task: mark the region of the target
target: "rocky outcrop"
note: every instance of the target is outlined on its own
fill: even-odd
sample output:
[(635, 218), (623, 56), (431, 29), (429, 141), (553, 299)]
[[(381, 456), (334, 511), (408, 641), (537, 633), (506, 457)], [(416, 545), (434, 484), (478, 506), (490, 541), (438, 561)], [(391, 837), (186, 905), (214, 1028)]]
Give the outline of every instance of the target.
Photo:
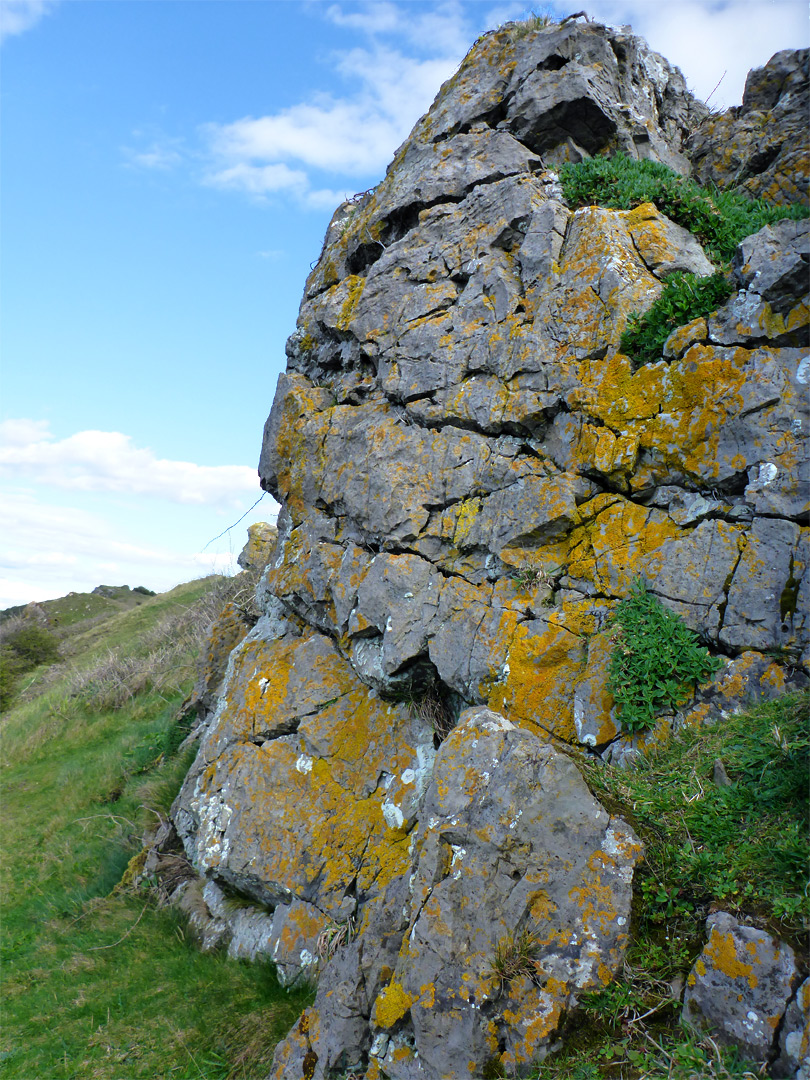
[(690, 152), (695, 174), (701, 183), (714, 182), (721, 188), (739, 187), (758, 198), (765, 198), (777, 204), (806, 202), (808, 195), (807, 118), (810, 107), (810, 49), (781, 51), (775, 55), (765, 67), (751, 71), (746, 82), (742, 105), (725, 113), (708, 117), (696, 132), (690, 144)]
[(278, 533), (276, 527), (266, 522), (257, 522), (248, 527), (248, 540), (237, 559), (238, 564), (244, 571), (261, 571), (268, 563), (276, 546)]
[[(277, 1080), (335, 1077), (349, 1069), (393, 1080), (481, 1075), (488, 1062), (521, 1076), (544, 1056), (561, 1016), (582, 991), (611, 981), (626, 942), (632, 871), (641, 849), (630, 828), (594, 801), (575, 766), (580, 753), (628, 761), (674, 725), (702, 722), (745, 700), (780, 693), (807, 652), (807, 419), (807, 231), (794, 221), (770, 227), (741, 245), (734, 262), (736, 293), (721, 309), (672, 332), (658, 362), (638, 368), (618, 347), (629, 316), (648, 309), (673, 269), (708, 275), (715, 269), (697, 240), (647, 202), (627, 211), (566, 206), (553, 164), (616, 149), (688, 172), (689, 138), (706, 115), (677, 72), (628, 31), (575, 23), (535, 30), (509, 26), (480, 41), (400, 150), (379, 187), (338, 208), (310, 277), (263, 439), (261, 484), (281, 502), (278, 543), (257, 592), (262, 617), (230, 654), (225, 683), (172, 816), (189, 858), (222, 895), (261, 905), (263, 921), (244, 933), (288, 980), (318, 976), (318, 996), (276, 1055)], [(642, 574), (652, 591), (727, 661), (710, 687), (647, 736), (625, 732), (607, 685), (611, 612)], [(228, 920), (220, 896), (209, 890), (211, 904)]]

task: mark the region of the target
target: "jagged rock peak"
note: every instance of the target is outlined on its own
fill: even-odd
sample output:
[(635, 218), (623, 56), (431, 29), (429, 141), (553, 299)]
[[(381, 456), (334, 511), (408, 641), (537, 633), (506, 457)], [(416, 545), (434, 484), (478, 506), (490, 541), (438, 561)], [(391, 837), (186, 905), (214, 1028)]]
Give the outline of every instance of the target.
[[(624, 762), (681, 724), (696, 724), (800, 682), (808, 662), (807, 425), (803, 412), (808, 380), (807, 227), (781, 221), (740, 244), (733, 265), (735, 292), (727, 302), (671, 333), (656, 361), (637, 368), (619, 346), (629, 317), (648, 310), (675, 269), (707, 276), (716, 268), (696, 237), (647, 202), (628, 210), (567, 206), (554, 165), (602, 151), (654, 158), (685, 172), (687, 139), (707, 116), (677, 72), (628, 31), (575, 21), (556, 27), (508, 26), (481, 39), (399, 151), (380, 186), (338, 209), (310, 278), (265, 431), (260, 464), (261, 483), (281, 501), (277, 543), (256, 595), (262, 616), (230, 653), (223, 689), (203, 729), (199, 754), (173, 810), (173, 821), (196, 870), (205, 877), (219, 935), (229, 890), (262, 905), (261, 917), (231, 927), (233, 951), (269, 954), (286, 980), (319, 973), (319, 995), (276, 1054), (275, 1080), (327, 1080), (349, 1069), (387, 1080), (480, 1076), (487, 1061), (521, 1076), (545, 1056), (563, 1011), (614, 976), (625, 948), (637, 838), (593, 799), (573, 762), (584, 752)], [(624, 729), (606, 677), (616, 631), (608, 620), (638, 579), (723, 659), (722, 668), (700, 696), (640, 735)], [(498, 975), (498, 958), (521, 948), (529, 954), (510, 978)]]

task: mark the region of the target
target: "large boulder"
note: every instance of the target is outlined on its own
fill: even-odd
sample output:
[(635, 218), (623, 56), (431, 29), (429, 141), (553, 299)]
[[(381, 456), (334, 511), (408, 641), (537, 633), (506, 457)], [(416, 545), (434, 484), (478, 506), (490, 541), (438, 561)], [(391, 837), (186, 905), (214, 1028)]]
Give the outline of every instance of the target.
[(774, 1056), (783, 1019), (800, 980), (793, 950), (764, 931), (741, 923), (727, 912), (719, 911), (707, 919), (708, 941), (688, 976), (682, 1017), (696, 1027), (708, 1027), (725, 1043), (738, 1046), (748, 1058), (763, 1064)]

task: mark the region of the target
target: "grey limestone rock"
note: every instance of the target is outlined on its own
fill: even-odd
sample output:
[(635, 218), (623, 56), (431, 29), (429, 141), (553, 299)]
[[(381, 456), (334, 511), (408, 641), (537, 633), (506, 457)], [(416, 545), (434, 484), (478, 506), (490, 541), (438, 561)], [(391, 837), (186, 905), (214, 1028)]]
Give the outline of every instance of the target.
[[(727, 304), (671, 333), (657, 362), (636, 368), (619, 347), (628, 319), (649, 309), (674, 269), (705, 275), (715, 270), (698, 241), (649, 202), (628, 210), (566, 205), (556, 166), (591, 154), (624, 152), (729, 183), (744, 158), (748, 187), (790, 202), (799, 190), (806, 135), (796, 127), (802, 59), (783, 55), (750, 82), (743, 110), (715, 120), (686, 90), (681, 74), (627, 30), (571, 20), (559, 26), (508, 25), (481, 38), (396, 155), (380, 185), (337, 208), (306, 290), (265, 430), (259, 467), (261, 484), (281, 502), (277, 543), (256, 593), (262, 619), (231, 651), (218, 701), (203, 724), (199, 753), (172, 812), (176, 828), (198, 875), (266, 910), (246, 921), (240, 948), (270, 950), (287, 982), (319, 970), (317, 999), (277, 1051), (274, 1080), (320, 1079), (363, 1066), (385, 1080), (479, 1075), (488, 1059), (519, 1076), (543, 1058), (562, 1014), (584, 989), (601, 987), (617, 969), (625, 945), (636, 839), (593, 799), (561, 745), (630, 765), (648, 738), (623, 735), (606, 679), (612, 650), (609, 615), (639, 577), (729, 662), (698, 699), (659, 720), (651, 741), (683, 724), (717, 721), (729, 709), (798, 684), (783, 662), (810, 664), (806, 510), (808, 480), (806, 233), (799, 222), (772, 226), (742, 244), (735, 261), (737, 293)], [(500, 980), (493, 959), (525, 932), (539, 937), (522, 974)]]
[(710, 1026), (717, 1037), (724, 1042), (736, 1045), (757, 1062), (767, 1062), (774, 1051), (777, 1031), (799, 980), (793, 950), (764, 931), (740, 924), (733, 916), (721, 910), (707, 919), (708, 942), (688, 977), (683, 1010), (684, 1019), (696, 1026)]
[(803, 980), (787, 1008), (779, 1038), (779, 1055), (771, 1068), (771, 1073), (774, 1077), (795, 1080), (807, 1080), (810, 1075), (810, 978)]
[(741, 106), (731, 109), (719, 116), (709, 116), (694, 133), (690, 145), (690, 153), (694, 174), (700, 183), (714, 182), (722, 188), (739, 186), (755, 197), (765, 197), (779, 204), (806, 202), (808, 181), (807, 144), (807, 118), (810, 95), (808, 72), (810, 65), (810, 52), (807, 48), (777, 52), (765, 66), (749, 73)]

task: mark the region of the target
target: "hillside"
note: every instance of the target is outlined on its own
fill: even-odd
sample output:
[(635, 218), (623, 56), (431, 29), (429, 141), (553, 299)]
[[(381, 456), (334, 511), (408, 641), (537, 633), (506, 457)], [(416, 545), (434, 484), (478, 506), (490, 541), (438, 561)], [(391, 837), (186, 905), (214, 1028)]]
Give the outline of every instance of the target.
[(3, 1026), (0, 1041), (0, 1075), (17, 1078), (49, 1077), (118, 1078), (258, 1076), (302, 1005), (302, 996), (281, 991), (268, 964), (249, 968), (199, 951), (181, 918), (150, 881), (135, 887), (126, 866), (142, 849), (142, 839), (166, 815), (194, 752), (179, 748), (192, 723), (179, 709), (196, 679), (196, 659), (210, 621), (226, 600), (244, 589), (244, 581), (213, 578), (189, 583), (163, 595), (146, 598), (133, 609), (107, 613), (104, 622), (75, 623), (67, 661), (39, 671), (23, 702), (6, 711), (2, 722), (3, 764), (0, 776), (0, 816), (3, 832), (2, 885)]

